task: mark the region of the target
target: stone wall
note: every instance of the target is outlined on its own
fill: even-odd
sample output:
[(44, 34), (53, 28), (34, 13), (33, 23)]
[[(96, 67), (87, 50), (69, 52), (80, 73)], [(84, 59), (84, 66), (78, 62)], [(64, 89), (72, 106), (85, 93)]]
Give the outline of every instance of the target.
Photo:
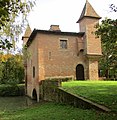
[(76, 107), (84, 109), (93, 109), (91, 108), (95, 109), (108, 112), (110, 111), (109, 109), (105, 107), (91, 101), (79, 96), (75, 95), (71, 93), (69, 93), (65, 91), (61, 88), (61, 81), (63, 80), (44, 80), (46, 81), (42, 81), (42, 86), (43, 92), (41, 93), (43, 93), (41, 98), (46, 101), (53, 101), (59, 103), (68, 104), (73, 106)]

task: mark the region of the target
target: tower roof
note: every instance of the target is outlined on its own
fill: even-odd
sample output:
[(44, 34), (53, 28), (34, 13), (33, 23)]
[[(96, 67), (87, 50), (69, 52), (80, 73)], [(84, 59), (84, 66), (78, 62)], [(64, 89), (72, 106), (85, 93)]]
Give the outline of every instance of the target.
[(32, 31), (29, 25), (28, 25), (24, 34), (24, 37), (29, 37), (32, 32)]
[(89, 0), (86, 0), (86, 2), (81, 14), (79, 20), (78, 19), (77, 23), (85, 17), (95, 18), (100, 19), (101, 18), (96, 12), (89, 2), (87, 1)]

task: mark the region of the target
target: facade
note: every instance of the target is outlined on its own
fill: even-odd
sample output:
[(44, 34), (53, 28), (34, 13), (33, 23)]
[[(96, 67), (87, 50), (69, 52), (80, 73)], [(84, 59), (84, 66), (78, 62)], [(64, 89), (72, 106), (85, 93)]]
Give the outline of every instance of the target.
[(80, 28), (80, 32), (79, 33), (69, 32), (62, 32), (59, 27), (59, 25), (51, 25), (49, 30), (38, 30), (34, 29), (31, 33), (31, 31), (30, 27), (28, 27), (23, 38), (24, 43), (27, 47), (27, 49), (29, 52), (30, 56), (27, 60), (25, 72), (26, 72), (26, 83), (27, 95), (33, 98), (36, 94), (37, 95), (37, 99), (39, 102), (39, 97), (40, 91), (39, 89), (41, 81), (43, 80), (55, 78), (70, 78), (78, 80), (97, 80), (99, 79), (98, 74), (98, 61), (101, 55), (102, 55), (101, 50), (101, 43), (100, 39), (95, 36), (93, 32), (95, 31), (94, 25), (95, 26), (99, 21), (100, 17), (95, 11), (88, 1), (86, 1), (86, 3), (84, 7), (80, 17), (77, 23), (79, 23)]

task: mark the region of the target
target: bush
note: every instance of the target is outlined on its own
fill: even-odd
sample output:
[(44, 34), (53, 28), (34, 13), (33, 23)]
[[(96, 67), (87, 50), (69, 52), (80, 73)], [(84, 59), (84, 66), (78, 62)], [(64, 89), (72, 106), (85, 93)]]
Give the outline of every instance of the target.
[[(22, 60), (23, 60), (21, 55), (10, 55), (12, 56), (6, 59), (7, 60), (2, 60), (2, 58), (0, 58), (0, 84), (9, 84), (14, 85), (21, 84), (24, 80), (24, 68)], [(2, 56), (3, 58), (8, 56), (7, 54), (6, 56), (4, 55)]]
[(18, 85), (12, 86), (13, 85), (8, 85), (2, 84), (4, 85), (0, 85), (0, 96), (21, 96), (25, 94), (25, 88), (23, 84), (22, 85)]
[(49, 80), (56, 81), (56, 80), (64, 82), (73, 80), (73, 78), (71, 77), (55, 77), (51, 78), (47, 78), (46, 80)]

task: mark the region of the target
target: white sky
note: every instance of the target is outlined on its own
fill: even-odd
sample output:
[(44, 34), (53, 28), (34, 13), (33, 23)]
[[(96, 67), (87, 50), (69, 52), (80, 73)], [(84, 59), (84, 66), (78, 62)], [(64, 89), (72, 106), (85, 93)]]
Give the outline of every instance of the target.
[[(79, 32), (79, 27), (78, 23), (76, 23), (80, 16), (86, 1), (87, 0), (36, 0), (36, 6), (34, 7), (32, 12), (30, 13), (28, 18), (29, 24), (32, 30), (35, 28), (38, 29), (45, 30), (49, 30), (51, 24), (52, 25), (59, 25), (61, 30), (61, 31), (70, 32)], [(88, 0), (89, 2), (98, 14), (103, 19), (106, 17), (113, 19), (117, 19), (117, 12), (111, 12), (109, 6), (109, 5), (113, 3), (116, 7), (117, 5), (117, 0)], [(22, 48), (22, 40), (20, 40), (17, 47)]]
[[(77, 23), (76, 22), (79, 18), (86, 1), (87, 0), (37, 0), (36, 5), (33, 9), (33, 10), (30, 14), (28, 19), (32, 30), (35, 28), (37, 29), (48, 30), (49, 30), (51, 24), (52, 25), (59, 25), (61, 30), (63, 31), (70, 32), (79, 32), (79, 27)], [(110, 12), (109, 4), (110, 5), (112, 3), (116, 5), (117, 7), (117, 0), (88, 0), (95, 10), (102, 18), (103, 20), (106, 17), (113, 19), (117, 19), (117, 13), (113, 12)]]

